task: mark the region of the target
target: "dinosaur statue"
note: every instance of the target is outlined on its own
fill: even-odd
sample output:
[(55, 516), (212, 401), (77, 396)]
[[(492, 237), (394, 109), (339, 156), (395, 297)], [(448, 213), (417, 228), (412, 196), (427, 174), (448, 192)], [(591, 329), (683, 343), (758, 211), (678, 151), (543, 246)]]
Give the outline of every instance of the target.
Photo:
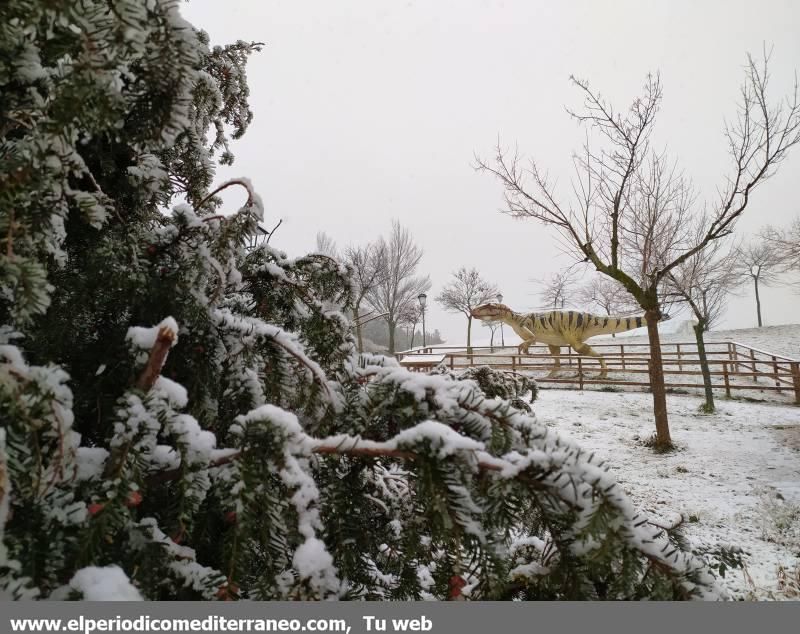
[(550, 352), (555, 358), (555, 367), (550, 373), (551, 377), (560, 370), (560, 346), (569, 346), (579, 354), (598, 358), (601, 366), (600, 378), (607, 377), (607, 366), (601, 355), (585, 343), (586, 339), (597, 335), (617, 333), (641, 327), (646, 324), (643, 316), (624, 317), (604, 317), (577, 311), (552, 311), (528, 313), (519, 313), (512, 311), (507, 305), (496, 303), (488, 303), (479, 306), (472, 310), (472, 317), (485, 321), (498, 321), (509, 325), (523, 340), (518, 347), (519, 353), (528, 354), (528, 347), (538, 341), (548, 345)]

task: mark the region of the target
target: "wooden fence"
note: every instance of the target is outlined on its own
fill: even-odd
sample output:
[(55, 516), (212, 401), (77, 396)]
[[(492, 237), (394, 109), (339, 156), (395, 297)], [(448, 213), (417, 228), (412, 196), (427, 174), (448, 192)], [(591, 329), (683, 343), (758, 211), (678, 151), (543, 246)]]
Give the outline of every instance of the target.
[[(572, 384), (582, 390), (587, 386), (625, 386), (649, 388), (649, 343), (592, 343), (592, 348), (602, 355), (608, 369), (608, 378), (602, 379), (597, 376), (601, 370), (598, 358), (579, 355), (567, 347), (567, 353), (558, 355), (562, 372), (555, 376), (540, 375), (554, 369), (556, 356), (550, 354), (547, 347), (542, 345), (530, 346), (530, 354), (519, 354), (516, 347), (473, 347), (469, 352), (462, 346), (430, 346), (401, 352), (396, 355), (402, 365), (404, 357), (410, 355), (408, 364), (418, 370), (425, 370), (441, 363), (454, 370), (479, 365), (533, 375), (540, 384)], [(733, 392), (758, 390), (787, 396), (800, 405), (800, 361), (733, 341), (711, 342), (705, 344), (714, 389), (731, 396)], [(663, 370), (667, 389), (702, 389), (703, 385), (696, 342), (692, 342), (662, 343)], [(424, 362), (426, 358), (432, 360), (428, 365)]]

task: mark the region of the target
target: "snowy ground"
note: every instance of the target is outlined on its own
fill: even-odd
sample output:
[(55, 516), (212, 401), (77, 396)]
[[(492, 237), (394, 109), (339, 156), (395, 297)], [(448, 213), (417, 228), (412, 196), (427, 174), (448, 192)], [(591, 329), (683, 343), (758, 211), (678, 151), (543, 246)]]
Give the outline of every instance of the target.
[(679, 450), (666, 454), (656, 454), (641, 442), (654, 434), (650, 394), (542, 390), (534, 408), (538, 418), (589, 448), (604, 453), (620, 481), (640, 507), (669, 521), (677, 512), (685, 516), (684, 531), (694, 547), (721, 545), (743, 548), (745, 569), (728, 571), (725, 578), (730, 590), (738, 597), (761, 599), (799, 599), (800, 588), (780, 588), (781, 567), (797, 581), (800, 574), (800, 407), (721, 400), (716, 415), (699, 414), (700, 397), (677, 395), (668, 396), (671, 432)]
[[(726, 399), (717, 393), (718, 412), (708, 416), (697, 411), (703, 399), (693, 394), (669, 394), (668, 399), (671, 432), (679, 450), (666, 454), (657, 454), (642, 443), (654, 434), (651, 394), (627, 388), (622, 392), (582, 391), (567, 389), (541, 389), (534, 409), (538, 418), (589, 448), (603, 453), (637, 505), (668, 522), (678, 514), (684, 515), (683, 532), (694, 548), (739, 547), (744, 551), (744, 569), (727, 570), (725, 580), (732, 593), (739, 598), (763, 600), (778, 599), (800, 600), (800, 408), (772, 393), (763, 395), (767, 403)], [(800, 358), (800, 324), (708, 333), (709, 341), (732, 340), (789, 357)], [(693, 336), (686, 324), (664, 322), (662, 328), (664, 342), (693, 341)], [(646, 343), (646, 335), (634, 331), (617, 340)], [(506, 333), (506, 345), (515, 345), (518, 340), (512, 333)], [(758, 391), (747, 394), (758, 398)]]

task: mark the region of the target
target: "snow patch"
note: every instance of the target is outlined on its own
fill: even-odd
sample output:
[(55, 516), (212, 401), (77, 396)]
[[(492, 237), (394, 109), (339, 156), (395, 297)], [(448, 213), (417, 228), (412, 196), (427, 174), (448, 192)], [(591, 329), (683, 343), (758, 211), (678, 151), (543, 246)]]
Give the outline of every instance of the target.
[(104, 470), (106, 460), (110, 453), (105, 449), (101, 447), (78, 447), (76, 454), (76, 464), (77, 468), (76, 477), (77, 481), (88, 481), (97, 478), (101, 478)]
[(150, 327), (140, 327), (136, 326), (129, 328), (126, 336), (126, 340), (130, 341), (134, 347), (146, 350), (152, 349), (157, 339), (158, 333), (161, 328), (166, 328), (174, 334), (172, 346), (176, 344), (179, 330), (178, 325), (175, 319), (171, 317), (167, 317), (156, 326)]
[(180, 384), (163, 376), (158, 376), (152, 389), (165, 397), (172, 407), (179, 409), (186, 407), (188, 403), (188, 394), (186, 389)]
[(314, 587), (326, 589), (330, 592), (337, 592), (340, 584), (336, 576), (336, 570), (333, 564), (333, 558), (328, 552), (323, 542), (315, 537), (310, 537), (297, 548), (293, 557), (293, 566), (301, 578), (309, 579)]
[(121, 568), (115, 565), (104, 567), (90, 566), (77, 571), (69, 583), (70, 587), (83, 595), (83, 600), (90, 601), (140, 601), (144, 600), (139, 592), (131, 583), (127, 576)]
[(484, 444), (460, 434), (447, 425), (434, 421), (425, 421), (399, 433), (392, 441), (395, 447), (413, 446), (425, 441), (429, 442), (439, 458), (444, 458), (460, 451), (480, 451), (484, 449)]

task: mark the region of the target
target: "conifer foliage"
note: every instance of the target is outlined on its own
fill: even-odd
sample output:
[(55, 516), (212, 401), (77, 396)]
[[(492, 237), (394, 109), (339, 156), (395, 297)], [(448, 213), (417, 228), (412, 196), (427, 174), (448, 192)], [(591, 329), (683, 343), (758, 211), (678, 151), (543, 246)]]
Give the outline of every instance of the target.
[[(269, 245), (247, 247), (264, 210), (249, 181), (240, 178), (212, 189), (215, 162), (232, 162), (229, 139), (243, 135), (251, 119), (244, 64), (256, 43), (209, 48), (207, 37), (182, 19), (170, 0), (8, 0), (0, 11), (0, 591), (12, 598), (238, 599), (655, 598), (719, 597), (723, 592), (704, 564), (636, 510), (598, 457), (559, 437), (529, 413), (452, 376), (410, 374), (390, 359), (357, 354), (351, 332), (349, 271), (324, 255), (291, 258)], [(242, 188), (247, 202), (237, 211), (222, 209), (217, 193), (228, 187)]]

